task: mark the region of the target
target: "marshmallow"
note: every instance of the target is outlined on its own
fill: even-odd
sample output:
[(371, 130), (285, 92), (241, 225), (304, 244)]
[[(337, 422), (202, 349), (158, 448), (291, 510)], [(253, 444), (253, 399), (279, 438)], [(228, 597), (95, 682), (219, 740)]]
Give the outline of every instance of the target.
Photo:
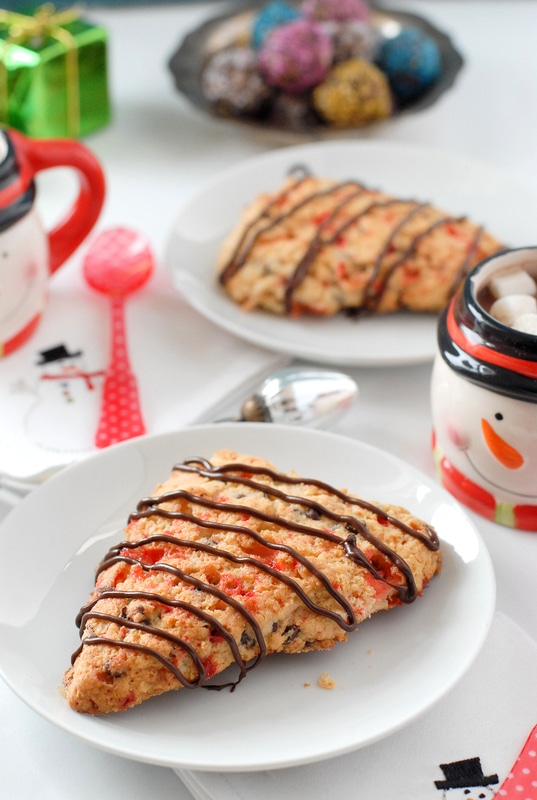
[(537, 284), (530, 274), (522, 269), (519, 269), (514, 271), (499, 273), (491, 278), (489, 284), (490, 291), (495, 298), (504, 297), (510, 295), (535, 295), (537, 292)]
[(537, 335), (537, 313), (530, 313), (532, 312), (522, 314), (516, 318), (512, 324), (512, 327), (522, 332), (534, 335)]
[(512, 295), (501, 297), (493, 303), (490, 309), (490, 313), (495, 319), (504, 324), (511, 326), (517, 318), (528, 313), (537, 313), (537, 301), (534, 297), (527, 294), (512, 294)]

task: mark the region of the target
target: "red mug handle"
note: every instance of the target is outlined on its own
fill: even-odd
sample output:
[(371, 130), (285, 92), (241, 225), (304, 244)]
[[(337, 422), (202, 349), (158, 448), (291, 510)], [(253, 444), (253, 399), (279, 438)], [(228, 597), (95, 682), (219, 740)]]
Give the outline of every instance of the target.
[(13, 143), (22, 181), (29, 183), (36, 173), (53, 167), (64, 166), (77, 170), (79, 180), (78, 195), (63, 219), (47, 234), (49, 243), (49, 273), (55, 272), (79, 246), (89, 233), (97, 221), (104, 203), (106, 186), (103, 172), (99, 161), (85, 146), (76, 140), (62, 139), (31, 139), (17, 131), (9, 130), (9, 136)]

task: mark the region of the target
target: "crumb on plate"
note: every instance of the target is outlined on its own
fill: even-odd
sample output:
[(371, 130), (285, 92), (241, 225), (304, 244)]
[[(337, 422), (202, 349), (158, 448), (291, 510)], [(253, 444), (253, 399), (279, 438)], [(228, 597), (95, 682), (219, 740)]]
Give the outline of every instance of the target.
[(328, 672), (323, 672), (319, 678), (318, 683), (319, 686), (324, 689), (334, 689), (336, 685), (335, 682)]

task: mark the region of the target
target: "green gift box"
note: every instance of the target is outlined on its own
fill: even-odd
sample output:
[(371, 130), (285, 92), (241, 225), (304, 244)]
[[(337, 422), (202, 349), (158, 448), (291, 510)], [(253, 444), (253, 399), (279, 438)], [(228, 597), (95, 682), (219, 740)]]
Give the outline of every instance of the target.
[(107, 124), (110, 119), (110, 108), (107, 73), (107, 31), (102, 27), (89, 24), (80, 18), (80, 12), (74, 8), (58, 11), (49, 3), (36, 9), (33, 14), (21, 14), (0, 9), (0, 123), (36, 138), (81, 138)]

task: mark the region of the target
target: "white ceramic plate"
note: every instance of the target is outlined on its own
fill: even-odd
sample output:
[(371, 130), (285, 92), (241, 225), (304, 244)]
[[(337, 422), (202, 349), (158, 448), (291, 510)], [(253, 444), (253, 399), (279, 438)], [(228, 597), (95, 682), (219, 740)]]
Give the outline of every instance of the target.
[[(496, 591), (491, 560), (474, 526), (456, 502), (432, 481), (395, 457), (362, 443), (329, 433), (259, 424), (236, 423), (195, 427), (167, 435), (140, 438), (112, 448), (67, 469), (38, 489), (8, 516), (0, 530), (0, 550), (4, 567), (0, 589), (0, 675), (31, 708), (61, 728), (101, 749), (137, 760), (178, 768), (243, 771), (291, 766), (341, 754), (369, 744), (406, 725), (433, 704), (459, 680), (480, 649), (491, 622)], [(120, 530), (136, 502), (166, 476), (174, 462), (193, 456), (209, 455), (220, 446), (267, 457), (283, 470), (291, 469), (356, 491), (367, 499), (400, 503), (436, 526), (443, 544), (444, 568), (414, 604), (376, 615), (333, 651), (267, 658), (234, 692), (181, 691), (154, 698), (124, 713), (94, 718), (73, 712), (57, 690), (79, 638), (73, 619), (92, 588), (94, 569), (112, 542), (121, 539)], [(331, 692), (319, 688), (316, 682), (323, 671), (329, 672), (337, 686)]]
[(285, 148), (254, 157), (225, 172), (209, 183), (182, 208), (171, 229), (166, 256), (176, 287), (199, 312), (235, 335), (269, 349), (313, 361), (350, 366), (380, 366), (426, 362), (433, 358), (436, 346), (436, 315), (398, 314), (355, 320), (340, 316), (329, 319), (284, 319), (260, 312), (245, 313), (228, 298), (215, 280), (214, 267), (220, 242), (236, 223), (244, 206), (261, 192), (278, 189), (291, 166), (305, 163), (316, 173), (339, 179), (355, 178), (393, 195), (431, 202), (454, 216), (467, 215), (509, 246), (521, 246), (535, 243), (534, 221), (537, 217), (537, 197), (509, 178), (484, 165), (436, 150), (383, 142), (346, 142), (317, 143)]

